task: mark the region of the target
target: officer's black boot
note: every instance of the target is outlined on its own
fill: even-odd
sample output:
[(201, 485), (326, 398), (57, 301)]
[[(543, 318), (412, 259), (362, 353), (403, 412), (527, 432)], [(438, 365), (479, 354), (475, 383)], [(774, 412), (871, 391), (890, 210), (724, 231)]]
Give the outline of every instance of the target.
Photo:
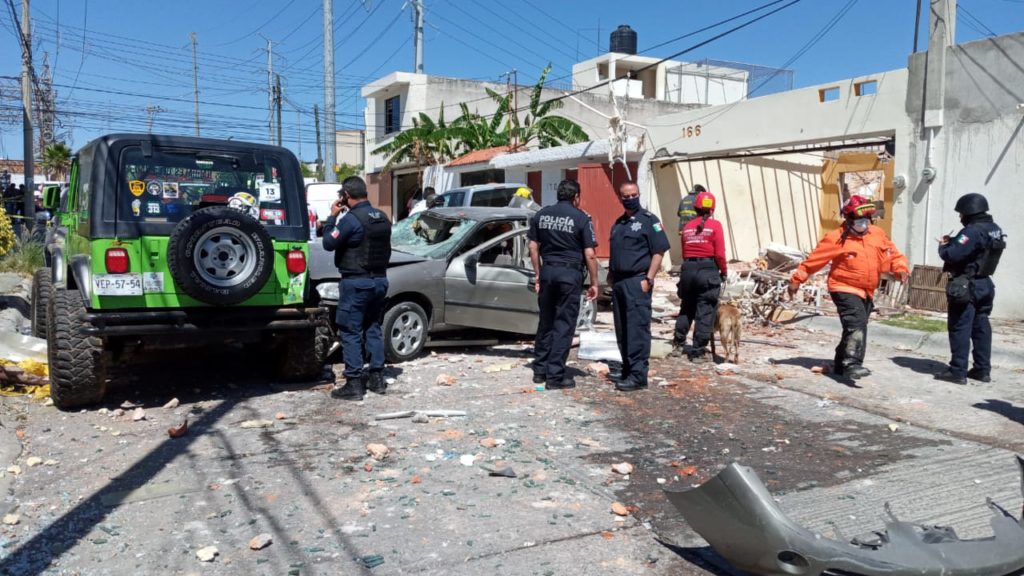
[(550, 390), (567, 389), (575, 388), (576, 386), (575, 380), (571, 377), (566, 377), (559, 382), (552, 381), (546, 382), (546, 389)]
[(384, 372), (380, 370), (369, 372), (369, 376), (368, 380), (367, 389), (375, 393), (382, 395), (386, 393), (387, 385), (383, 373)]
[(852, 380), (857, 380), (866, 377), (870, 375), (870, 371), (861, 365), (851, 365), (843, 368), (843, 375)]
[(991, 382), (990, 374), (982, 371), (976, 367), (971, 369), (967, 373), (967, 378), (985, 383)]
[(935, 379), (943, 381), (950, 382), (956, 384), (965, 385), (967, 384), (967, 380), (966, 376), (955, 374), (952, 370), (948, 369), (940, 374), (935, 375)]
[(361, 401), (365, 395), (366, 391), (366, 386), (361, 376), (347, 377), (345, 385), (340, 388), (336, 386), (331, 392), (331, 397), (333, 398), (351, 401)]

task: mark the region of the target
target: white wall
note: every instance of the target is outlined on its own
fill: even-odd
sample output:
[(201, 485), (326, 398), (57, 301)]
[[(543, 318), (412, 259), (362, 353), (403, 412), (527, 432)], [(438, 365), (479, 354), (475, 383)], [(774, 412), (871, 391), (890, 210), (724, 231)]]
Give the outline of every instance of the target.
[[(1016, 288), (1024, 282), (1024, 261), (1019, 256), (1022, 244), (1018, 223), (1024, 221), (1024, 203), (1020, 199), (1024, 177), (1024, 112), (1018, 108), (1024, 99), (1024, 32), (946, 48), (945, 96), (942, 107), (943, 124), (929, 136), (929, 130), (920, 125), (923, 106), (925, 53), (916, 54), (909, 59), (911, 72), (906, 104), (907, 112), (914, 123), (906, 148), (907, 161), (897, 173), (904, 173), (909, 185), (899, 197), (895, 209), (897, 220), (907, 223), (899, 229), (894, 226), (893, 235), (898, 244), (905, 244), (908, 256), (914, 264), (941, 265), (934, 238), (961, 228), (954, 208), (956, 200), (965, 193), (978, 192), (987, 196), (994, 219), (1007, 233), (1009, 246), (993, 279), (998, 288), (993, 316), (1018, 319), (1024, 317), (1024, 293)], [(921, 177), (921, 171), (928, 163), (928, 157), (937, 174), (930, 184)]]

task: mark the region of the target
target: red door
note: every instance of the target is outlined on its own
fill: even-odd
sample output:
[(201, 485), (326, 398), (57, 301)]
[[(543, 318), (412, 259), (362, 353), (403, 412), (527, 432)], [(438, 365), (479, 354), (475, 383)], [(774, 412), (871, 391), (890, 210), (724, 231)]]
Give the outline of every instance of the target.
[(532, 200), (538, 204), (542, 203), (542, 171), (531, 171), (527, 173), (527, 185), (532, 191)]
[(608, 258), (610, 234), (613, 223), (623, 211), (613, 185), (613, 172), (606, 164), (583, 164), (578, 166), (577, 180), (581, 189), (581, 209), (587, 212), (592, 218), (598, 243), (596, 253), (599, 258)]

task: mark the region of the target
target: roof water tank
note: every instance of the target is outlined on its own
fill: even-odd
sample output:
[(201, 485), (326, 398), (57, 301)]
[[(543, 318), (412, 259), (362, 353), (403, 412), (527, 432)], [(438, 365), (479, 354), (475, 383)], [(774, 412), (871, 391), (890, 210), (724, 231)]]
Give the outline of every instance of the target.
[(610, 52), (621, 53), (635, 55), (637, 52), (637, 33), (627, 25), (620, 25), (610, 35)]

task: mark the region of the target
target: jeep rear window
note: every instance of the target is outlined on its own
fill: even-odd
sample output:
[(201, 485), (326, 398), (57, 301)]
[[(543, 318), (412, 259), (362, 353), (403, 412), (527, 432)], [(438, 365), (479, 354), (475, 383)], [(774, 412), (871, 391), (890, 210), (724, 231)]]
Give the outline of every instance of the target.
[(284, 199), (300, 193), (289, 189), (293, 187), (292, 178), (284, 178), (278, 158), (267, 156), (259, 161), (250, 154), (234, 154), (222, 152), (198, 152), (154, 149), (147, 157), (139, 147), (126, 147), (121, 155), (117, 209), (117, 221), (156, 225), (176, 223), (195, 211), (211, 205), (226, 205), (234, 197), (246, 199), (253, 207), (250, 213), (267, 227), (287, 225), (289, 216), (293, 219), (306, 215), (289, 215)]

